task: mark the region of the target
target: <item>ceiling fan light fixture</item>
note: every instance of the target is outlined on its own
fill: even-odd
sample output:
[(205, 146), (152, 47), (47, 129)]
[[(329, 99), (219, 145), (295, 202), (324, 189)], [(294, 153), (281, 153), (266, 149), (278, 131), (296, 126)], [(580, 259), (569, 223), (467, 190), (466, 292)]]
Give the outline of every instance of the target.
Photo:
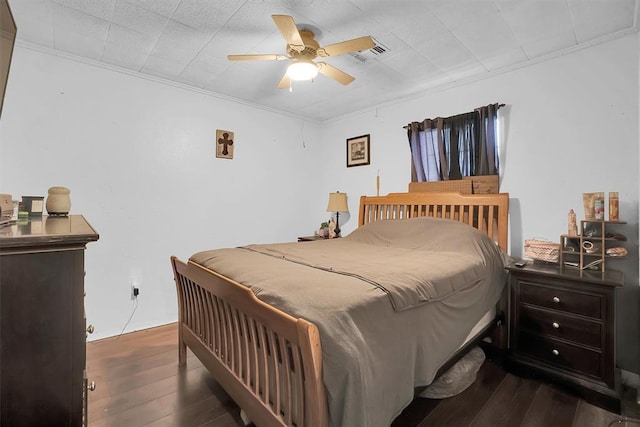
[(298, 60), (293, 62), (288, 66), (287, 70), (287, 74), (290, 79), (297, 81), (312, 80), (316, 77), (318, 73), (318, 69), (317, 65), (313, 62), (309, 60)]

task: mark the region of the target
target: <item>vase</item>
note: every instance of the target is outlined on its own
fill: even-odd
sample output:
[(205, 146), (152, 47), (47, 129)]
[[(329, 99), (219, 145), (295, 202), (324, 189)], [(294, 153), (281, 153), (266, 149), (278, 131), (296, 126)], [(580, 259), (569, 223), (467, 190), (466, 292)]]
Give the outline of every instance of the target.
[(46, 208), (49, 215), (56, 216), (64, 216), (68, 215), (71, 207), (70, 194), (70, 190), (65, 187), (56, 186), (49, 188), (48, 192), (48, 196), (46, 202)]

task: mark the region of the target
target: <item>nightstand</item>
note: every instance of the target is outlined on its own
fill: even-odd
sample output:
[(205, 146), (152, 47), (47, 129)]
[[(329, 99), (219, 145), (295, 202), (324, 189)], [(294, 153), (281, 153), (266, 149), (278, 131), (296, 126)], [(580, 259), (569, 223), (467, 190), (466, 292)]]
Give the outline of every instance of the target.
[(621, 396), (620, 373), (616, 366), (615, 347), (615, 290), (623, 285), (623, 274), (617, 271), (595, 272), (566, 268), (561, 270), (558, 265), (530, 264), (520, 268), (513, 265), (506, 268), (511, 272), (510, 289), (510, 346), (507, 366), (521, 375), (538, 375), (557, 382), (572, 389), (588, 402), (617, 413), (621, 412)]

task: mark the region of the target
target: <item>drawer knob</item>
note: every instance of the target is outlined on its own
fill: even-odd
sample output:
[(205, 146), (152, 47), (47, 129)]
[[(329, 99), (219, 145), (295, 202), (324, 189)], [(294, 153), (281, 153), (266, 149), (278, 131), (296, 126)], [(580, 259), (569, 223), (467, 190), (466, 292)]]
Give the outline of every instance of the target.
[(555, 295), (552, 299), (553, 302), (555, 303), (559, 303), (560, 301), (560, 299), (556, 296)]
[(558, 329), (560, 325), (558, 324), (560, 323), (554, 322), (552, 324), (553, 328)]
[(552, 353), (554, 356), (559, 356), (559, 351), (555, 349), (554, 350), (553, 348)]
[(88, 334), (92, 334), (93, 333), (95, 329), (93, 325), (91, 323), (87, 328), (86, 330)]
[(88, 385), (88, 390), (93, 391), (94, 391), (96, 387), (95, 382), (96, 381), (91, 381)]

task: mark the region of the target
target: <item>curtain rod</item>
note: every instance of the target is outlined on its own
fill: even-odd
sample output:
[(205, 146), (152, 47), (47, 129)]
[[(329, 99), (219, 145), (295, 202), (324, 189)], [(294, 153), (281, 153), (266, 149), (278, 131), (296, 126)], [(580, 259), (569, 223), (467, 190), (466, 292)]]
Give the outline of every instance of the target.
[[(455, 116), (444, 117), (441, 119), (447, 119), (460, 115), (465, 114), (469, 114), (467, 113), (460, 113), (462, 114), (453, 115)], [(505, 104), (498, 104), (498, 109), (505, 106)], [(408, 129), (409, 127), (410, 126), (406, 125), (402, 127), (405, 129)], [(436, 117), (436, 119), (437, 119), (441, 117)], [(477, 108), (481, 108), (483, 107), (479, 107)], [(436, 120), (435, 119), (431, 119), (434, 120)]]

